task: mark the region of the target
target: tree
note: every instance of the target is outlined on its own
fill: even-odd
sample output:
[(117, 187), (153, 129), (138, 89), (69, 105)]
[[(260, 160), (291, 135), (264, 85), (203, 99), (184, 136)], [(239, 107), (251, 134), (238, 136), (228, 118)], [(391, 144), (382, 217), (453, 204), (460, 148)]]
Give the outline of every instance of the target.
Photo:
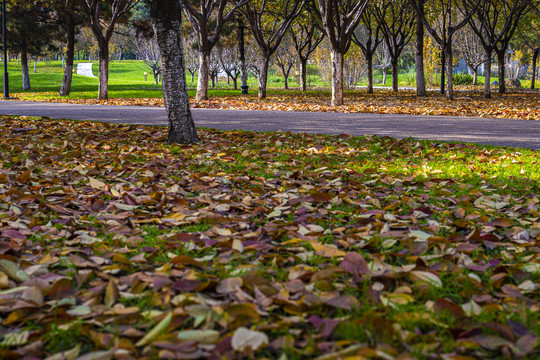
[(343, 74), (344, 56), (350, 47), (352, 36), (361, 19), (361, 16), (369, 0), (317, 0), (323, 25), (330, 44), (332, 64), (332, 100), (331, 102), (333, 106), (343, 105)]
[(212, 86), (211, 84), (212, 88), (215, 88), (216, 84), (218, 81), (218, 77), (219, 73), (221, 70), (221, 65), (219, 57), (217, 53), (218, 52), (220, 51), (215, 48), (214, 48), (210, 56), (209, 71), (209, 75), (211, 80)]
[(7, 23), (7, 40), (10, 45), (10, 51), (20, 53), (22, 76), (22, 89), (26, 91), (31, 89), (28, 65), (28, 60), (30, 56), (35, 58), (49, 51), (55, 51), (57, 50), (53, 43), (53, 39), (59, 37), (58, 24), (54, 19), (52, 8), (42, 1), (34, 2), (28, 2), (20, 1), (18, 2), (10, 2), (7, 9), (9, 21)]
[(540, 53), (540, 17), (533, 11), (529, 11), (523, 18), (520, 25), (518, 28), (519, 37), (517, 41), (520, 43), (521, 47), (532, 51), (531, 70), (531, 89), (535, 89), (535, 84), (537, 76), (537, 64)]
[[(422, 20), (426, 28), (433, 38), (441, 46), (445, 58), (447, 82), (446, 97), (449, 100), (453, 100), (454, 96), (453, 91), (453, 38), (456, 32), (466, 25), (476, 9), (476, 7), (465, 9), (463, 2), (468, 0), (426, 0), (425, 4), (430, 11), (429, 13), (422, 13), (418, 3), (414, 0), (409, 0), (409, 2), (416, 13)], [(444, 79), (441, 75), (442, 80), (441, 83), (444, 84)]]
[(232, 2), (228, 0), (180, 0), (185, 13), (198, 37), (199, 67), (199, 72), (196, 95), (196, 101), (208, 100), (208, 87), (210, 60), (210, 56), (213, 49), (220, 39), (224, 24), (232, 18), (236, 10), (248, 2), (250, 0), (236, 0), (232, 1), (233, 5), (227, 6)]
[(268, 71), (271, 58), (279, 46), (293, 20), (299, 15), (307, 0), (285, 0), (275, 1), (270, 3), (266, 0), (253, 0), (245, 5), (244, 12), (250, 25), (251, 30), (255, 41), (259, 48), (262, 57), (259, 71), (258, 82), (258, 97), (261, 99), (266, 98), (266, 94)]
[(377, 49), (375, 55), (375, 63), (374, 67), (382, 71), (383, 75), (382, 84), (386, 85), (387, 74), (387, 70), (392, 66), (391, 56), (386, 42), (383, 42)]
[(374, 10), (377, 21), (382, 25), (384, 40), (391, 58), (392, 74), (392, 88), (393, 92), (398, 92), (398, 61), (403, 50), (412, 38), (414, 28), (415, 14), (411, 9), (408, 0), (394, 0), (389, 2), (387, 7), (383, 10), (377, 5)]
[(190, 73), (191, 79), (190, 83), (193, 83), (195, 74), (199, 68), (199, 57), (196, 50), (198, 41), (190, 34), (184, 34), (183, 41), (184, 39), (184, 58), (186, 70)]
[(161, 74), (161, 65), (159, 49), (155, 36), (153, 27), (149, 19), (141, 19), (134, 22), (134, 27), (137, 29), (133, 41), (133, 46), (139, 58), (145, 63), (152, 73), (156, 85), (158, 85)]
[(367, 62), (367, 93), (373, 93), (373, 57), (377, 49), (383, 40), (382, 33), (382, 28), (383, 22), (377, 20), (376, 16), (376, 7), (379, 7), (381, 12), (385, 16), (387, 8), (389, 4), (389, 0), (385, 0), (378, 4), (370, 3), (361, 16), (361, 22), (353, 34), (352, 40), (361, 50)]
[(284, 78), (284, 89), (288, 89), (288, 80), (290, 73), (292, 69), (295, 65), (297, 61), (295, 54), (295, 48), (290, 38), (286, 38), (276, 52), (276, 57), (275, 61), (277, 65), (281, 70), (282, 74)]
[(426, 0), (417, 0), (417, 6), (418, 12), (416, 15), (416, 51), (415, 58), (416, 62), (415, 66), (416, 72), (416, 80), (417, 96), (422, 97), (427, 96), (426, 87), (425, 75), (424, 62), (424, 25), (422, 19), (425, 13), (424, 5)]
[(234, 44), (228, 44), (229, 46), (225, 47), (219, 49), (219, 58), (222, 70), (227, 74), (228, 78), (233, 79), (233, 86), (236, 91), (238, 88), (238, 78), (241, 73), (241, 63), (237, 49), (232, 45)]
[(527, 0), (466, 0), (469, 9), (473, 10), (474, 16), (470, 22), (472, 28), (479, 37), (487, 55), (486, 66), (485, 97), (490, 99), (491, 95), (490, 77), (491, 73), (492, 52), (496, 52), (499, 69), (499, 93), (503, 93), (506, 91), (505, 76), (505, 56), (510, 42), (514, 34), (520, 19), (528, 5)]
[(98, 99), (108, 99), (109, 58), (109, 43), (114, 32), (115, 25), (124, 17), (129, 14), (130, 10), (137, 4), (139, 0), (66, 0), (66, 2), (77, 1), (78, 7), (72, 13), (76, 16), (90, 28), (94, 36), (98, 46), (99, 68), (99, 76)]
[(54, 5), (57, 11), (60, 26), (63, 28), (66, 37), (64, 71), (62, 83), (59, 92), (59, 96), (69, 96), (71, 89), (75, 49), (75, 39), (77, 26), (80, 25), (76, 20), (73, 14), (73, 7), (76, 5), (72, 2), (66, 2), (63, 0), (55, 0)]
[(460, 36), (456, 40), (456, 49), (463, 58), (468, 67), (472, 69), (474, 74), (473, 85), (478, 85), (478, 68), (488, 60), (480, 39), (476, 33), (469, 27), (464, 27), (460, 32)]
[(301, 15), (294, 20), (289, 31), (292, 40), (298, 56), (300, 65), (300, 87), (302, 91), (307, 91), (307, 63), (310, 56), (317, 48), (324, 38), (325, 36), (324, 32), (320, 23), (320, 15), (317, 15), (317, 8), (310, 6), (308, 11), (304, 11)]
[(145, 0), (150, 8), (150, 14), (160, 52), (162, 70), (164, 100), (168, 116), (169, 126), (168, 143), (181, 143), (185, 144), (194, 143), (199, 141), (190, 108), (187, 91), (183, 53), (183, 43), (180, 29), (182, 16), (180, 6), (177, 0)]

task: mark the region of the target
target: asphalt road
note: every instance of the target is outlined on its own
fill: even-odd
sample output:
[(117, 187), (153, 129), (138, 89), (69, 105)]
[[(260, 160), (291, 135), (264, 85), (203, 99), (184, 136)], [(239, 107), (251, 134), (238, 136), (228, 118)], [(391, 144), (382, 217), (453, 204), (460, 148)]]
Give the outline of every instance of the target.
[[(400, 115), (390, 114), (370, 114), (358, 113), (350, 114), (310, 112), (259, 111), (192, 109), (196, 126), (223, 129), (240, 129), (258, 131), (282, 131), (334, 134), (375, 135), (403, 138), (411, 137), (415, 138), (448, 141), (461, 141), (474, 143), (540, 149), (540, 121), (461, 117)], [(6, 115), (45, 116), (58, 119), (89, 120), (116, 123), (152, 125), (168, 125), (164, 107), (85, 105), (0, 100), (0, 114)]]

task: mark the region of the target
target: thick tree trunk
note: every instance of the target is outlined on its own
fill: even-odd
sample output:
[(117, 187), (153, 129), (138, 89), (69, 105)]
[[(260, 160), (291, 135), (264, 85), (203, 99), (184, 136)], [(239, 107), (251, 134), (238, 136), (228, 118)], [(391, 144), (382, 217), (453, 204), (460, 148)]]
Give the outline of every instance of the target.
[(64, 74), (62, 84), (58, 94), (61, 96), (67, 96), (70, 94), (72, 81), (73, 68), (75, 48), (75, 28), (74, 24), (73, 17), (69, 12), (66, 19), (67, 40), (66, 47)]
[(445, 47), (446, 67), (447, 82), (446, 93), (446, 97), (449, 101), (454, 99), (453, 88), (453, 61), (452, 44), (450, 43)]
[(27, 91), (31, 90), (29, 73), (28, 64), (28, 55), (26, 51), (22, 51), (20, 56), (22, 72), (22, 90)]
[(369, 53), (366, 55), (367, 65), (367, 91), (370, 95), (374, 92), (373, 85), (373, 53)]
[(150, 15), (153, 22), (161, 57), (161, 65), (163, 80), (162, 84), (164, 97), (169, 123), (168, 143), (193, 143), (199, 141), (190, 109), (187, 91), (181, 30), (181, 9), (177, 0), (147, 0), (150, 6)]
[(478, 66), (474, 68), (473, 69), (473, 85), (478, 85)]
[(233, 80), (233, 89), (236, 90), (238, 89), (238, 77), (234, 77), (232, 78)]
[[(248, 71), (245, 56), (245, 40), (244, 31), (245, 27), (241, 18), (240, 17), (238, 21), (239, 35), (239, 48), (241, 79), (241, 86), (247, 86), (248, 80)], [(235, 89), (237, 89), (236, 87), (235, 85)]]
[(502, 94), (506, 92), (505, 73), (505, 51), (497, 51), (497, 57), (499, 69), (499, 93)]
[(263, 61), (263, 63), (261, 67), (261, 70), (258, 77), (258, 95), (259, 99), (263, 99), (266, 98), (267, 92), (267, 79), (269, 66), (270, 58), (269, 56), (264, 56)]
[(211, 79), (211, 87), (214, 88), (215, 88), (215, 75), (213, 74), (212, 73), (210, 77)]
[(307, 89), (307, 59), (301, 58), (300, 61), (301, 69), (300, 79), (300, 83), (301, 91), (306, 91)]
[(287, 90), (288, 90), (289, 86), (288, 88), (288, 71), (287, 73), (283, 67), (282, 70), (282, 71), (284, 79), (284, 89)]
[(99, 64), (99, 78), (98, 99), (102, 100), (104, 99), (108, 99), (108, 89), (109, 67), (109, 56), (108, 41), (103, 40), (98, 44), (99, 50), (98, 48)]
[(486, 54), (485, 73), (485, 77), (484, 94), (485, 98), (490, 98), (492, 97), (491, 90), (491, 77), (492, 57), (492, 52), (487, 50)]
[(210, 56), (210, 51), (205, 51), (201, 50), (199, 53), (199, 73), (196, 94), (196, 101), (208, 100), (208, 96), (207, 91), (208, 93), (209, 72)]
[(424, 67), (424, 25), (422, 19), (424, 12), (424, 0), (418, 0), (418, 6), (419, 12), (416, 20), (417, 24), (416, 29), (416, 82), (417, 96), (423, 97), (427, 95), (426, 91), (426, 87)]
[(398, 83), (398, 68), (397, 59), (393, 59), (392, 62), (391, 67), (392, 65), (392, 91), (397, 93), (398, 91), (399, 84)]
[(343, 105), (344, 101), (343, 94), (343, 75), (344, 55), (338, 51), (334, 49), (331, 50), (332, 74), (332, 98), (331, 102), (332, 106), (336, 106)]
[(535, 89), (536, 74), (537, 66), (537, 62), (540, 51), (540, 48), (539, 48), (535, 50), (532, 61), (532, 70), (531, 85), (531, 89)]

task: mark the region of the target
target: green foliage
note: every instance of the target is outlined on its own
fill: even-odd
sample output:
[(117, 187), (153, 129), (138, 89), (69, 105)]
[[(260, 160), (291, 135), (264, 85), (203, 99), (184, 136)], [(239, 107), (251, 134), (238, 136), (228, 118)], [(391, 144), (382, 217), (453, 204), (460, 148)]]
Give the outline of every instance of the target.
[(455, 85), (472, 85), (474, 80), (472, 76), (467, 73), (457, 73), (453, 74), (453, 80)]

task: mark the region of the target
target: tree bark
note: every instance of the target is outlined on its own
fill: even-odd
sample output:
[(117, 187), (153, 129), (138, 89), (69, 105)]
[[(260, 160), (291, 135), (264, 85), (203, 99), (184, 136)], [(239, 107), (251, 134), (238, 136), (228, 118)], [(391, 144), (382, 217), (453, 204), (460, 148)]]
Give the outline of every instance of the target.
[(398, 68), (397, 59), (393, 59), (392, 62), (391, 67), (392, 65), (392, 91), (397, 93), (398, 91), (399, 84), (398, 83)]
[(426, 90), (426, 86), (424, 64), (424, 26), (422, 18), (424, 13), (424, 0), (418, 0), (418, 7), (419, 11), (417, 14), (416, 25), (416, 82), (417, 96), (422, 97), (427, 96)]
[(307, 59), (301, 58), (300, 60), (301, 70), (300, 79), (300, 83), (301, 91), (306, 91), (307, 89)]
[(237, 81), (238, 77), (234, 77), (232, 78), (233, 80), (233, 89), (236, 90), (238, 89), (238, 86)]
[(62, 84), (58, 94), (61, 96), (67, 96), (70, 94), (72, 81), (73, 68), (75, 49), (75, 28), (73, 16), (68, 12), (66, 16), (66, 25), (67, 37), (64, 73)]
[(502, 94), (506, 92), (505, 73), (505, 50), (501, 51), (497, 51), (497, 57), (499, 68), (499, 93)]
[(450, 43), (445, 46), (444, 52), (445, 50), (446, 64), (446, 72), (447, 78), (446, 97), (449, 101), (454, 99), (453, 88), (453, 58), (452, 47), (451, 43)]
[(382, 85), (386, 86), (384, 85), (386, 85), (387, 73), (387, 69), (385, 68), (383, 69), (382, 70), (383, 74), (383, 78)]
[(264, 56), (263, 61), (263, 63), (261, 67), (261, 70), (258, 77), (258, 99), (262, 99), (266, 98), (267, 94), (267, 80), (269, 65), (270, 60), (269, 56)]
[(21, 51), (20, 60), (21, 60), (22, 76), (22, 90), (27, 91), (31, 90), (30, 79), (29, 75), (28, 62), (28, 55), (25, 51)]
[(332, 74), (332, 98), (331, 102), (332, 106), (336, 106), (343, 105), (344, 101), (343, 94), (343, 75), (344, 55), (338, 51), (334, 49), (331, 50)]
[(486, 57), (485, 70), (485, 77), (484, 94), (485, 98), (489, 98), (488, 99), (492, 97), (491, 90), (491, 73), (492, 57), (492, 53), (491, 51), (487, 51)]
[(370, 95), (374, 92), (373, 83), (373, 53), (368, 53), (366, 57), (367, 65), (367, 91)]
[(98, 45), (99, 67), (99, 78), (98, 99), (103, 100), (108, 99), (108, 89), (109, 67), (109, 55), (108, 42), (104, 40), (101, 40)]
[(478, 85), (478, 67), (474, 67), (476, 68), (473, 68), (473, 85)]
[[(208, 96), (207, 91), (208, 93), (209, 72), (210, 56), (210, 51), (200, 50), (199, 55), (199, 74), (196, 93), (196, 101), (208, 100)], [(214, 86), (213, 78), (212, 80), (212, 86)]]
[(190, 109), (187, 91), (181, 30), (181, 9), (177, 0), (146, 0), (150, 7), (150, 15), (152, 19), (161, 57), (161, 67), (163, 94), (169, 122), (169, 128), (168, 143), (181, 143), (185, 144), (194, 143), (199, 141)]
[(540, 51), (540, 48), (539, 48), (535, 50), (534, 53), (532, 61), (532, 70), (531, 85), (531, 89), (535, 89), (536, 74), (537, 66), (537, 62)]

